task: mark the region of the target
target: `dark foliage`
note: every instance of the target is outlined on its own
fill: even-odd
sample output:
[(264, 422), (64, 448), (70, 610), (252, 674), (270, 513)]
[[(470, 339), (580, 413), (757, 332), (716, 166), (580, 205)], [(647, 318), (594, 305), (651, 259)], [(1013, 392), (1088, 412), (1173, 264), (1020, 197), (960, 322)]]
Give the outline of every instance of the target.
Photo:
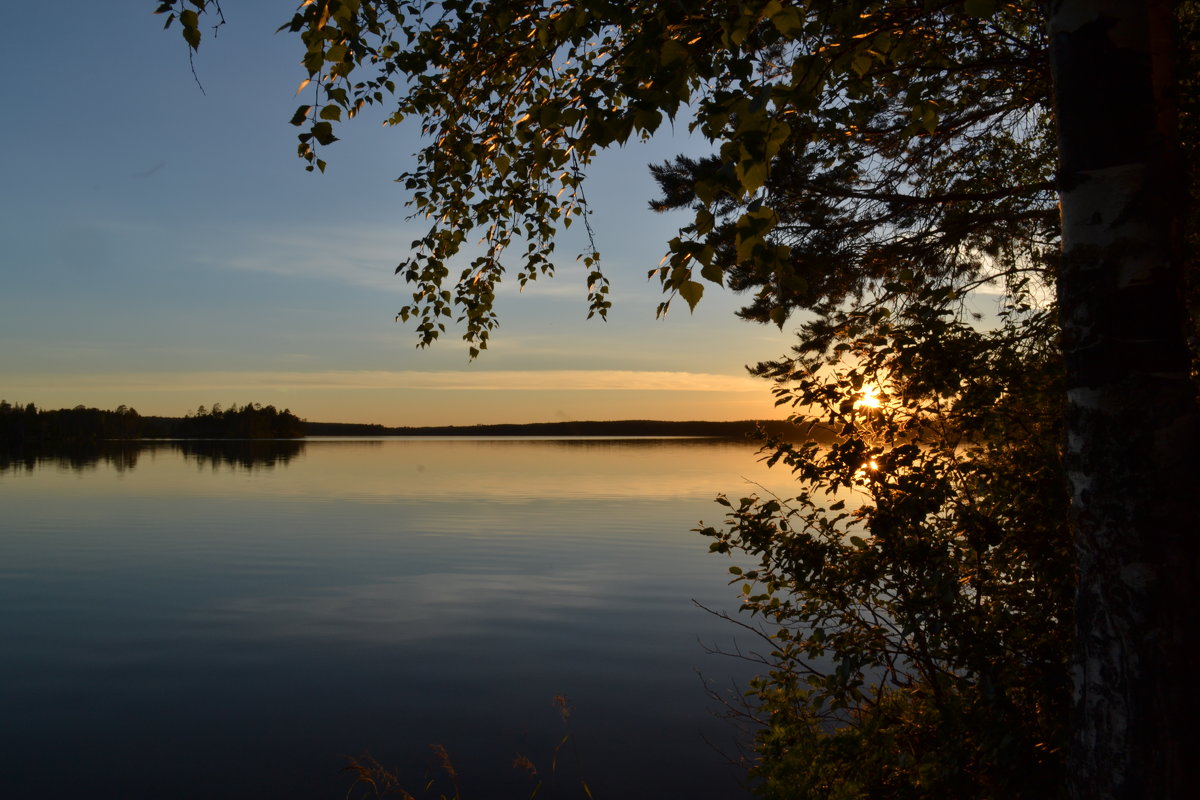
[(171, 435), (177, 438), (222, 439), (256, 439), (297, 438), (305, 435), (305, 423), (287, 409), (279, 411), (272, 405), (250, 404), (240, 407), (234, 404), (223, 410), (219, 404), (214, 404), (210, 410), (202, 406), (172, 426)]
[(196, 413), (183, 418), (143, 417), (134, 410), (123, 405), (114, 410), (101, 410), (80, 405), (70, 409), (48, 410), (38, 409), (33, 403), (22, 406), (0, 400), (0, 446), (11, 451), (40, 447), (96, 443), (111, 440), (128, 440), (144, 438), (209, 438), (232, 439), (295, 438), (305, 436), (304, 422), (286, 409), (281, 412), (271, 405), (249, 404), (240, 408), (235, 404), (223, 411), (218, 404), (210, 411), (201, 406)]
[(143, 420), (134, 409), (122, 406), (115, 410), (102, 410), (79, 405), (70, 409), (40, 410), (32, 403), (22, 406), (0, 400), (0, 447), (15, 449), (48, 445), (85, 443), (114, 439), (137, 439), (143, 434)]

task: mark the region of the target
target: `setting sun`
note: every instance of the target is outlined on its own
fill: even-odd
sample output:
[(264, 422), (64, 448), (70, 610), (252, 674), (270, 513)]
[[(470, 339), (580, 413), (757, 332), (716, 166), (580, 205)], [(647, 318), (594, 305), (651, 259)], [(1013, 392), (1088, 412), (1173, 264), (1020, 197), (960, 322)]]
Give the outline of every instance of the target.
[(881, 405), (881, 399), (878, 387), (871, 385), (865, 385), (862, 390), (862, 397), (854, 403), (854, 408), (879, 408)]

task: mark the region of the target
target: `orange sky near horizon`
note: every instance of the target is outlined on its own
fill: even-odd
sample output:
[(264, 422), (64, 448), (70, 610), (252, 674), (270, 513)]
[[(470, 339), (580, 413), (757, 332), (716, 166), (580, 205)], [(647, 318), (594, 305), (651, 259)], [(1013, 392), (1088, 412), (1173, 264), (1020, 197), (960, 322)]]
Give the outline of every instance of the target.
[(787, 412), (774, 407), (768, 383), (749, 377), (663, 372), (572, 371), (518, 372), (478, 372), (278, 374), (239, 373), (124, 376), (74, 376), (52, 379), (32, 377), (5, 381), (6, 401), (22, 404), (32, 402), (40, 408), (131, 406), (143, 415), (182, 416), (200, 405), (260, 403), (287, 409), (309, 421), (371, 423), (393, 426), (459, 425), (564, 421), (637, 419), (714, 421), (779, 418)]

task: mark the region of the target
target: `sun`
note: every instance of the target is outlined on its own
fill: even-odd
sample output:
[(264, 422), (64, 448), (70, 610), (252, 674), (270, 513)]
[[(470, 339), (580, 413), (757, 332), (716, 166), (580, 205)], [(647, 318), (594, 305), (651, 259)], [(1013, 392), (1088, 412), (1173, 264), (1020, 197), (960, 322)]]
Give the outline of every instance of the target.
[(872, 409), (881, 407), (880, 389), (876, 386), (867, 384), (862, 388), (862, 397), (854, 403), (854, 408), (865, 408)]

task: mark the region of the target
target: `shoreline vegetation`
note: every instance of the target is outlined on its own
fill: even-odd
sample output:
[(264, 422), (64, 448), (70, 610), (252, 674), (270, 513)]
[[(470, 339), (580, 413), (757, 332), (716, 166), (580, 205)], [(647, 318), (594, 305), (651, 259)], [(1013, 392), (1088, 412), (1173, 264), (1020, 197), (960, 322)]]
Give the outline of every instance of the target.
[(258, 404), (200, 407), (182, 417), (144, 416), (124, 405), (110, 411), (79, 405), (69, 409), (49, 410), (0, 400), (0, 448), (10, 449), (98, 442), (161, 439), (299, 439), (310, 437), (692, 437), (735, 439), (760, 439), (765, 435), (773, 439), (823, 438), (821, 427), (796, 425), (783, 420), (693, 421), (639, 420), (569, 421), (441, 426), (385, 426), (381, 424), (309, 422), (284, 409)]

